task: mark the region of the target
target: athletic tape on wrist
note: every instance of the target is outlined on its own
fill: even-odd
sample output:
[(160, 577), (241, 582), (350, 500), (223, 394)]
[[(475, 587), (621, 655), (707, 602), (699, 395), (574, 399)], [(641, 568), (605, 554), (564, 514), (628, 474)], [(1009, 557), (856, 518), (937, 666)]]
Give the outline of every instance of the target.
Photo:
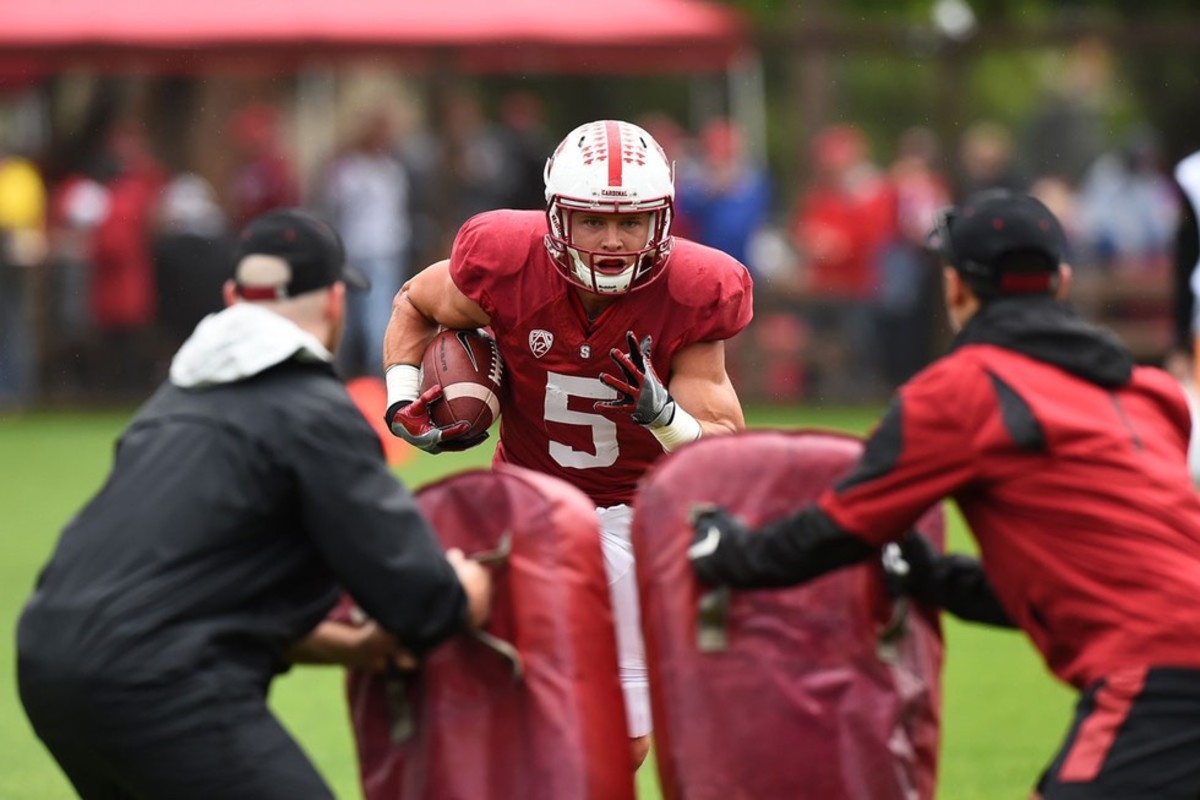
[(408, 364), (397, 364), (388, 368), (385, 373), (385, 380), (387, 391), (387, 402), (389, 408), (397, 402), (408, 402), (415, 401), (420, 395), (421, 376), (419, 367)]
[(665, 452), (671, 452), (683, 445), (696, 440), (701, 436), (702, 430), (699, 422), (684, 409), (673, 402), (674, 411), (669, 422), (662, 426), (649, 428), (650, 432), (658, 439)]

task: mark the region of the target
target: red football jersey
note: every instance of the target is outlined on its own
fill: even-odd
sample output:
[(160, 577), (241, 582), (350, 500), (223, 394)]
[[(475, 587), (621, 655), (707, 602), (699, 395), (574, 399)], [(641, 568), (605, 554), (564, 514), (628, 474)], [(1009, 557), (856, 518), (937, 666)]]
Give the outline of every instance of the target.
[(653, 337), (652, 361), (659, 376), (669, 384), (674, 354), (691, 343), (729, 339), (748, 324), (752, 315), (751, 280), (747, 269), (727, 254), (686, 240), (677, 240), (662, 275), (653, 283), (618, 298), (590, 323), (577, 296), (556, 267), (543, 244), (548, 225), (542, 212), (501, 210), (482, 213), (463, 224), (452, 249), (450, 272), (457, 287), (487, 313), (506, 366), (501, 406), (501, 433), (495, 459), (558, 476), (586, 492), (601, 507), (630, 502), (641, 475), (663, 452), (660, 442), (623, 412), (602, 413), (594, 409), (595, 402), (617, 396), (598, 379), (602, 372), (621, 374), (608, 354), (614, 348), (627, 349), (626, 332)]

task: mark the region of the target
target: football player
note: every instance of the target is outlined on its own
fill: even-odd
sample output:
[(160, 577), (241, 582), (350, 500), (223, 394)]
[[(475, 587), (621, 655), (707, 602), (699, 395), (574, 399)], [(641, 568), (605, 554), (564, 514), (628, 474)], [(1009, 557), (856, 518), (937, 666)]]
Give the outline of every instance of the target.
[(396, 296), (384, 351), (389, 406), (386, 419), (394, 434), (431, 453), (477, 445), (486, 434), (464, 437), (462, 424), (439, 429), (429, 418), (427, 405), (440, 395), (437, 386), (420, 395), (419, 365), (426, 346), (440, 326), (457, 329), (491, 327), (506, 366), (497, 459), (561, 477), (587, 494), (596, 504), (613, 602), (619, 658), (635, 766), (646, 757), (651, 721), (630, 536), (631, 504), (639, 477), (662, 455), (702, 436), (743, 430), (744, 417), (725, 367), (724, 343), (751, 321), (751, 281), (747, 268), (726, 254), (671, 235), (675, 188), (672, 163), (648, 132), (629, 122), (606, 120), (582, 124), (563, 139), (545, 165), (546, 211), (495, 210), (476, 215), (460, 228), (449, 259), (433, 264), (411, 279)]

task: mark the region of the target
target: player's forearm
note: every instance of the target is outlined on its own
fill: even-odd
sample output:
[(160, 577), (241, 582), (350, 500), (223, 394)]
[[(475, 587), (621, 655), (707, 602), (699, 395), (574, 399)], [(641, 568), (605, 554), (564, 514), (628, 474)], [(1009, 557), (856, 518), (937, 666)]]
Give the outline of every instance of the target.
[(736, 433), (745, 429), (745, 419), (737, 395), (727, 377), (720, 382), (673, 381), (671, 386), (672, 394), (678, 405), (689, 413), (699, 425), (701, 436), (715, 436)]
[(702, 436), (706, 437), (711, 436), (732, 434), (745, 429), (744, 420), (724, 418), (720, 419), (707, 419), (697, 416), (696, 419), (700, 426)]
[(744, 423), (739, 410), (737, 415), (705, 419), (692, 414), (684, 407), (677, 402), (673, 402), (668, 408), (669, 413), (662, 424), (652, 424), (647, 426), (650, 431), (659, 441), (666, 452), (672, 452), (685, 444), (706, 436), (730, 434), (744, 429)]
[(397, 364), (419, 365), (426, 348), (438, 331), (438, 324), (421, 313), (411, 302), (407, 289), (401, 289), (393, 303), (392, 314), (384, 338), (383, 361), (384, 369)]

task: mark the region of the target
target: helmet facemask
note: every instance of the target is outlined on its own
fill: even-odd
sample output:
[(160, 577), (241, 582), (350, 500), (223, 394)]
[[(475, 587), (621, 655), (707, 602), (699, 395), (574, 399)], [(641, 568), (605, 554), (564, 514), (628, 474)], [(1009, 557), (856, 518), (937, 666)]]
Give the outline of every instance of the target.
[[(579, 127), (565, 138), (547, 163), (545, 174), (549, 233), (544, 242), (559, 271), (572, 283), (596, 294), (621, 294), (645, 286), (659, 275), (674, 243), (670, 235), (674, 196), (673, 169), (659, 145), (643, 129), (625, 122), (599, 121)], [(572, 240), (572, 216), (579, 213), (626, 214), (650, 212), (648, 240), (638, 249), (623, 252), (594, 250), (582, 247)], [(603, 261), (622, 258), (629, 262), (617, 270), (605, 268)]]
[[(669, 253), (673, 241), (668, 234), (672, 210), (669, 201), (667, 205), (650, 213), (648, 238), (639, 249), (625, 251), (597, 250), (584, 247), (574, 241), (571, 232), (572, 216), (582, 213), (638, 213), (623, 209), (619, 211), (601, 210), (595, 208), (577, 209), (561, 203), (548, 212), (551, 233), (547, 237), (547, 246), (560, 269), (568, 279), (596, 294), (621, 294), (648, 284), (659, 274), (655, 268), (661, 264)], [(618, 269), (605, 266), (603, 262), (622, 260), (625, 264)]]

